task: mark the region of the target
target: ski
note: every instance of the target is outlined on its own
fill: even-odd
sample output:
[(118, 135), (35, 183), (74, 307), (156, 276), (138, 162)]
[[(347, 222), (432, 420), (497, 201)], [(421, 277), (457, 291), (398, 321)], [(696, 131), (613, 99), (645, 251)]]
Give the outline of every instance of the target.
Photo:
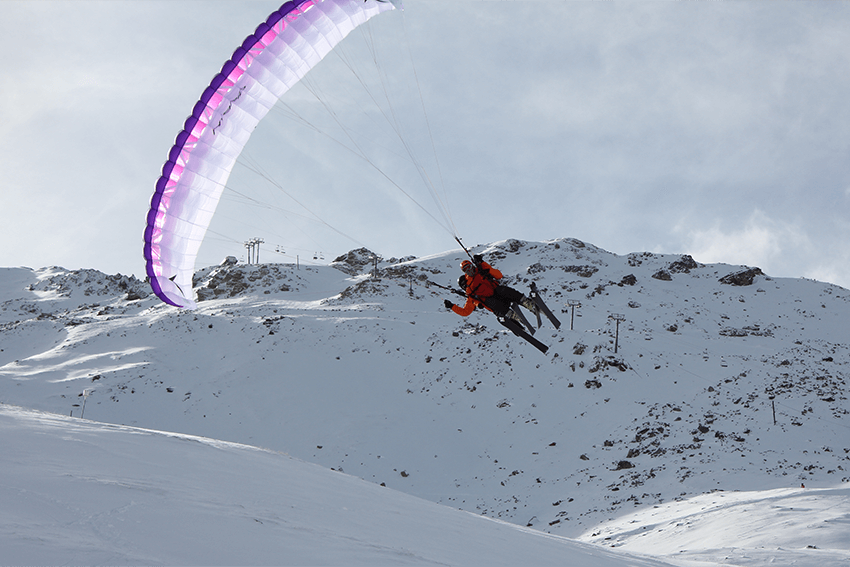
[(503, 317), (498, 317), (499, 322), (517, 336), (523, 338), (533, 346), (545, 354), (549, 347), (533, 337), (523, 329), (521, 325), (514, 320)]
[(529, 334), (533, 335), (535, 332), (534, 328), (529, 322), (521, 311), (517, 304), (511, 304), (510, 307), (511, 311), (516, 314), (521, 321), (524, 326), (528, 329)]
[[(537, 306), (539, 310), (543, 312), (550, 320), (556, 329), (559, 329), (561, 323), (552, 312), (545, 304), (540, 296), (535, 282), (530, 283), (531, 297)], [(539, 321), (539, 313), (538, 315), (538, 323)]]
[(537, 325), (537, 329), (541, 328), (542, 324), (540, 313), (541, 310), (537, 304), (536, 300), (535, 300), (533, 294), (532, 296), (532, 300), (538, 308), (534, 310), (535, 317), (536, 315)]

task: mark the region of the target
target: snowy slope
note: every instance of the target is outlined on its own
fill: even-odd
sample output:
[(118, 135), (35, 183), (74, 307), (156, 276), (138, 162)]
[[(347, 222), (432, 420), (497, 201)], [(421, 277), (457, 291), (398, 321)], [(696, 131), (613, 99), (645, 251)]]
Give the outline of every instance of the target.
[(850, 525), (850, 488), (790, 488), (759, 491), (737, 492), (716, 492), (639, 511), (598, 527), (578, 539), (636, 552), (665, 557), (674, 562), (702, 562), (710, 564), (751, 564), (846, 565), (848, 561), (847, 546), (847, 532)]
[[(546, 356), (502, 330), (491, 315), (479, 312), (464, 320), (442, 308), (445, 291), (423, 286), (423, 277), (448, 286), (456, 280), (462, 250), (426, 258), (379, 261), (379, 278), (372, 277), (368, 251), (354, 251), (332, 267), (274, 265), (209, 267), (195, 275), (202, 303), (196, 312), (180, 312), (148, 297), (141, 283), (88, 271), (6, 269), (0, 272), (0, 401), (38, 410), (80, 416), (83, 389), (92, 389), (84, 417), (99, 421), (185, 433), (270, 448), (429, 500), (561, 535), (591, 537), (601, 523), (707, 493), (807, 487), (842, 487), (850, 480), (850, 408), (846, 396), (849, 332), (846, 326), (850, 291), (815, 281), (772, 278), (742, 266), (700, 265), (688, 257), (636, 253), (621, 257), (570, 238), (539, 243), (510, 240), (475, 248), (522, 290), (533, 277), (564, 324), (557, 332), (546, 322), (536, 336), (552, 347)], [(571, 331), (567, 300), (580, 300)], [(616, 352), (613, 313), (622, 314)], [(836, 553), (850, 549), (846, 535)]]
[(0, 405), (0, 446), (4, 462), (1, 487), (0, 544), (3, 564), (334, 565), (517, 565), (529, 562), (541, 565), (651, 566), (662, 563), (556, 537), (444, 507), (280, 454), (248, 446), (183, 435), (102, 424)]

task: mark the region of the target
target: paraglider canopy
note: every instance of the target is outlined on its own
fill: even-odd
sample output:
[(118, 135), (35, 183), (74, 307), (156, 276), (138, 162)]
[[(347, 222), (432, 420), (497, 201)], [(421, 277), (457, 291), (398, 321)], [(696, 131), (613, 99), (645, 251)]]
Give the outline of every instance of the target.
[(296, 0), (285, 3), (257, 27), (256, 31), (245, 39), (203, 92), (171, 148), (151, 200), (144, 237), (144, 253), (147, 275), (154, 293), (168, 304), (183, 308), (194, 308), (192, 281), (195, 259), (232, 169), (255, 127), (283, 95), (355, 28), (379, 13), (401, 6), (398, 0)]

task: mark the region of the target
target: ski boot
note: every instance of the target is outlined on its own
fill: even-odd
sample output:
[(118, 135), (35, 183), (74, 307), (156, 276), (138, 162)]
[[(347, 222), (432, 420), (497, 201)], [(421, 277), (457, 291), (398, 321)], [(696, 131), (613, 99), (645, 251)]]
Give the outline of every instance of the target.
[(505, 313), (504, 318), (513, 320), (522, 325), (524, 324), (521, 314), (518, 313), (511, 309)]
[(523, 295), (519, 303), (522, 306), (528, 310), (537, 317), (540, 312), (539, 308), (535, 301), (527, 296)]
[(525, 317), (520, 309), (518, 304), (512, 303), (506, 317), (511, 319), (519, 323), (524, 328), (528, 329), (528, 332), (533, 335), (536, 329), (533, 327)]

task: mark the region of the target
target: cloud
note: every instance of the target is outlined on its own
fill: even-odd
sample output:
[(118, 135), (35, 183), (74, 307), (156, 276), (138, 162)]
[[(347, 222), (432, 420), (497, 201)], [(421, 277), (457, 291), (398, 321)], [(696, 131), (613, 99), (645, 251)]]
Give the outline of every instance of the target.
[(790, 223), (772, 219), (757, 208), (742, 225), (734, 227), (722, 227), (719, 222), (707, 229), (688, 229), (682, 222), (674, 229), (678, 233), (684, 233), (687, 250), (700, 261), (710, 263), (718, 262), (765, 266), (779, 263), (784, 256), (803, 250), (811, 249), (812, 245), (804, 230)]
[(672, 231), (681, 237), (681, 249), (686, 250), (698, 261), (705, 263), (725, 263), (758, 266), (769, 275), (779, 277), (805, 277), (850, 288), (850, 251), (823, 244), (823, 239), (798, 224), (771, 217), (757, 208), (740, 224), (731, 226), (729, 221), (716, 221), (710, 228), (694, 228), (692, 219), (680, 221)]

